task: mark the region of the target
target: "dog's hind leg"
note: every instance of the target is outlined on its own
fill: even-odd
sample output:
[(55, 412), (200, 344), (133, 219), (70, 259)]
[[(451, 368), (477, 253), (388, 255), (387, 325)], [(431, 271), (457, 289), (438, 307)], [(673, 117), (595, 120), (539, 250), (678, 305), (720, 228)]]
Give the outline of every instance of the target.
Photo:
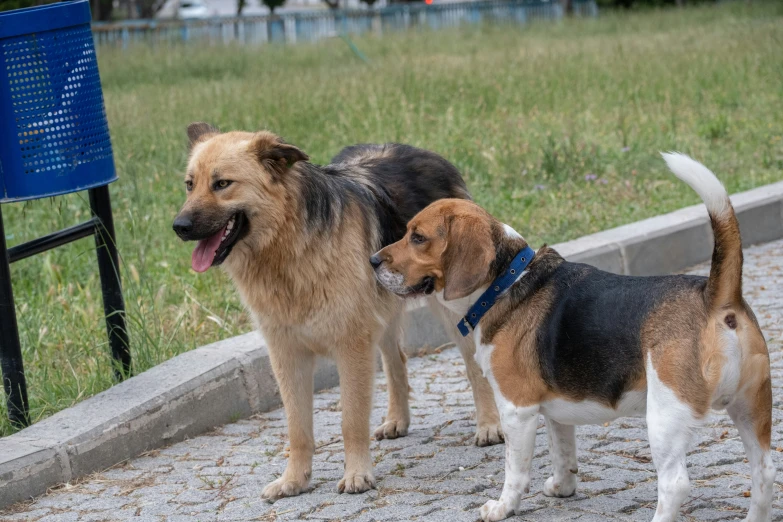
[(339, 374), (342, 412), (342, 429), (345, 452), (345, 466), (344, 477), (338, 482), (338, 492), (360, 493), (375, 487), (375, 479), (373, 473), (369, 447), (370, 441), (369, 428), (375, 371), (376, 354), (374, 349), (372, 335), (368, 332), (358, 332), (340, 342), (340, 355), (336, 359)]
[(383, 423), (375, 429), (374, 436), (377, 440), (398, 438), (407, 435), (410, 422), (409, 399), (410, 390), (406, 365), (406, 356), (400, 345), (402, 313), (398, 313), (396, 317), (390, 322), (380, 341), (380, 346), (389, 397), (387, 415)]
[(658, 502), (653, 522), (672, 522), (676, 520), (681, 506), (690, 491), (690, 484), (686, 464), (686, 454), (692, 439), (693, 431), (702, 424), (701, 420), (694, 412), (691, 406), (681, 401), (672, 389), (660, 380), (650, 359), (646, 373), (648, 386), (647, 397), (647, 416), (648, 433), (653, 462), (657, 471), (658, 487)]
[(435, 315), (439, 318), (450, 338), (457, 344), (466, 366), (466, 371), (471, 387), (475, 402), (477, 423), (475, 439), (475, 445), (484, 446), (502, 443), (504, 438), (493, 390), (475, 359), (476, 350), (473, 335), (462, 336), (456, 326), (460, 318), (432, 297), (428, 302)]
[(297, 495), (307, 489), (311, 477), (313, 453), (315, 448), (313, 433), (313, 392), (315, 355), (310, 351), (286, 336), (282, 336), (278, 339), (268, 335), (270, 360), (282, 396), (288, 423), (288, 432), (291, 450), (286, 468), (282, 476), (265, 487), (262, 493), (263, 498), (272, 499)]
[(742, 394), (727, 409), (741, 437), (751, 469), (752, 488), (751, 493), (751, 503), (746, 522), (767, 522), (771, 520), (771, 508), (774, 490), (775, 467), (770, 454), (771, 422), (771, 387), (768, 370), (757, 373), (767, 375), (767, 379), (762, 378)]
[(545, 417), (547, 428), (549, 451), (553, 469), (553, 475), (547, 479), (543, 489), (543, 494), (552, 497), (567, 497), (574, 494), (576, 487), (577, 460), (576, 453), (575, 428), (573, 425), (564, 425)]

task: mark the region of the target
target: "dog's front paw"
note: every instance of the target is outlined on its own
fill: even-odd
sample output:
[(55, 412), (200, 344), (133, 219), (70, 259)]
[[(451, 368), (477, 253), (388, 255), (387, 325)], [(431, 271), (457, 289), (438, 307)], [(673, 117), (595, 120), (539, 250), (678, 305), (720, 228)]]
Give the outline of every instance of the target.
[(391, 439), (395, 439), (399, 437), (403, 437), (408, 434), (409, 420), (401, 420), (388, 419), (381, 425), (375, 429), (374, 436), (376, 440)]
[(542, 491), (545, 496), (552, 497), (568, 497), (574, 495), (576, 488), (576, 476), (570, 473), (565, 479), (557, 483), (554, 476), (548, 478), (544, 486)]
[(504, 441), (504, 436), (502, 428), (500, 424), (487, 424), (483, 425), (478, 425), (475, 437), (475, 444), (480, 447), (493, 445), (503, 443)]
[(492, 522), (502, 520), (508, 517), (513, 513), (513, 509), (509, 508), (503, 501), (488, 500), (480, 509), (480, 513), (481, 519), (485, 522)]
[(285, 475), (270, 483), (262, 490), (262, 498), (272, 501), (285, 497), (296, 496), (303, 492), (308, 486), (308, 481), (299, 481), (290, 479)]
[(372, 472), (361, 472), (355, 473), (347, 472), (338, 484), (338, 493), (361, 493), (375, 488), (375, 479)]

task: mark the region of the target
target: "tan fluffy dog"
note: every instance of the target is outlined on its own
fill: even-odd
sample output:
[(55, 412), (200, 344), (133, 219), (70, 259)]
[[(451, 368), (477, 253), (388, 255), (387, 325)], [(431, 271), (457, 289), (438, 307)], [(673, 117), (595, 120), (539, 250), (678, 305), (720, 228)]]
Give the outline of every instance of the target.
[[(380, 347), (388, 383), (389, 401), (386, 421), (374, 431), (377, 439), (405, 436), (409, 428), (408, 383), (404, 354), (398, 345), (403, 302), (376, 282), (368, 259), (374, 251), (403, 237), (406, 222), (426, 205), (440, 198), (469, 198), (457, 169), (434, 153), (399, 144), (353, 146), (345, 149), (327, 166), (312, 165), (305, 153), (269, 132), (222, 132), (202, 122), (188, 127), (191, 149), (186, 175), (187, 199), (173, 226), (181, 239), (198, 241), (192, 260), (193, 269), (200, 272), (221, 264), (233, 281), (269, 345), (270, 357), (286, 410), (291, 450), (285, 473), (262, 491), (265, 498), (296, 495), (309, 487), (314, 447), (312, 416), (315, 355), (335, 358), (341, 383), (346, 472), (337, 489), (356, 494), (374, 486), (369, 426), (375, 369), (375, 346)], [(477, 406), (477, 445), (499, 443), (503, 437), (491, 390), (475, 362), (473, 341), (459, 339)], [(435, 308), (453, 333), (455, 321), (448, 310), (436, 304)], [(411, 292), (426, 296), (434, 290), (426, 281)]]

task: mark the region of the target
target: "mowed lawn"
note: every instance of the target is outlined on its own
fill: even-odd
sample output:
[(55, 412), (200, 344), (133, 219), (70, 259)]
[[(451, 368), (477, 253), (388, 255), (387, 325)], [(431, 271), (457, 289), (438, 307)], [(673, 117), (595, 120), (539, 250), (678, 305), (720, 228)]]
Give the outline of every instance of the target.
[[(252, 326), (229, 281), (218, 269), (199, 276), (190, 269), (191, 245), (180, 243), (171, 230), (171, 221), (185, 197), (182, 176), (186, 158), (185, 126), (193, 120), (206, 120), (226, 129), (271, 129), (306, 151), (314, 162), (325, 163), (344, 146), (358, 142), (404, 142), (437, 151), (460, 167), (476, 200), (527, 237), (534, 246), (561, 241), (697, 203), (697, 195), (666, 172), (657, 151), (680, 149), (707, 163), (733, 193), (783, 179), (783, 4), (759, 2), (747, 7), (744, 2), (638, 13), (603, 13), (600, 19), (398, 34), (354, 39), (373, 64), (363, 64), (339, 38), (313, 45), (250, 47), (137, 48), (127, 52), (101, 48), (99, 58), (120, 181), (111, 185), (136, 373), (186, 350), (250, 330)], [(85, 240), (13, 265), (13, 278), (33, 415), (35, 421), (113, 385), (92, 241)], [(11, 246), (87, 218), (86, 194), (2, 207)], [(0, 435), (12, 432), (1, 411)]]

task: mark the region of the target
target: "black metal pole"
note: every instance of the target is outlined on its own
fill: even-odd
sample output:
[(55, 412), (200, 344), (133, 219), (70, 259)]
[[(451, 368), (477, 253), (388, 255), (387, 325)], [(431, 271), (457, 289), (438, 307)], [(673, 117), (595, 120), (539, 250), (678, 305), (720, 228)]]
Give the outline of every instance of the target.
[(11, 263), (19, 261), (40, 253), (63, 245), (79, 239), (94, 235), (96, 228), (101, 221), (94, 217), (88, 221), (27, 242), (8, 249), (8, 256)]
[(128, 335), (125, 320), (125, 309), (121, 286), (119, 262), (108, 185), (88, 190), (92, 213), (100, 220), (100, 224), (96, 226), (95, 238), (107, 328), (112, 355), (117, 365), (115, 369), (115, 376), (120, 381), (131, 374), (131, 358)]
[(8, 415), (11, 423), (20, 428), (29, 425), (29, 412), (27, 390), (15, 311), (10, 270), (10, 260), (7, 250), (1, 210), (0, 211), (0, 364), (2, 368), (3, 384), (7, 400)]

